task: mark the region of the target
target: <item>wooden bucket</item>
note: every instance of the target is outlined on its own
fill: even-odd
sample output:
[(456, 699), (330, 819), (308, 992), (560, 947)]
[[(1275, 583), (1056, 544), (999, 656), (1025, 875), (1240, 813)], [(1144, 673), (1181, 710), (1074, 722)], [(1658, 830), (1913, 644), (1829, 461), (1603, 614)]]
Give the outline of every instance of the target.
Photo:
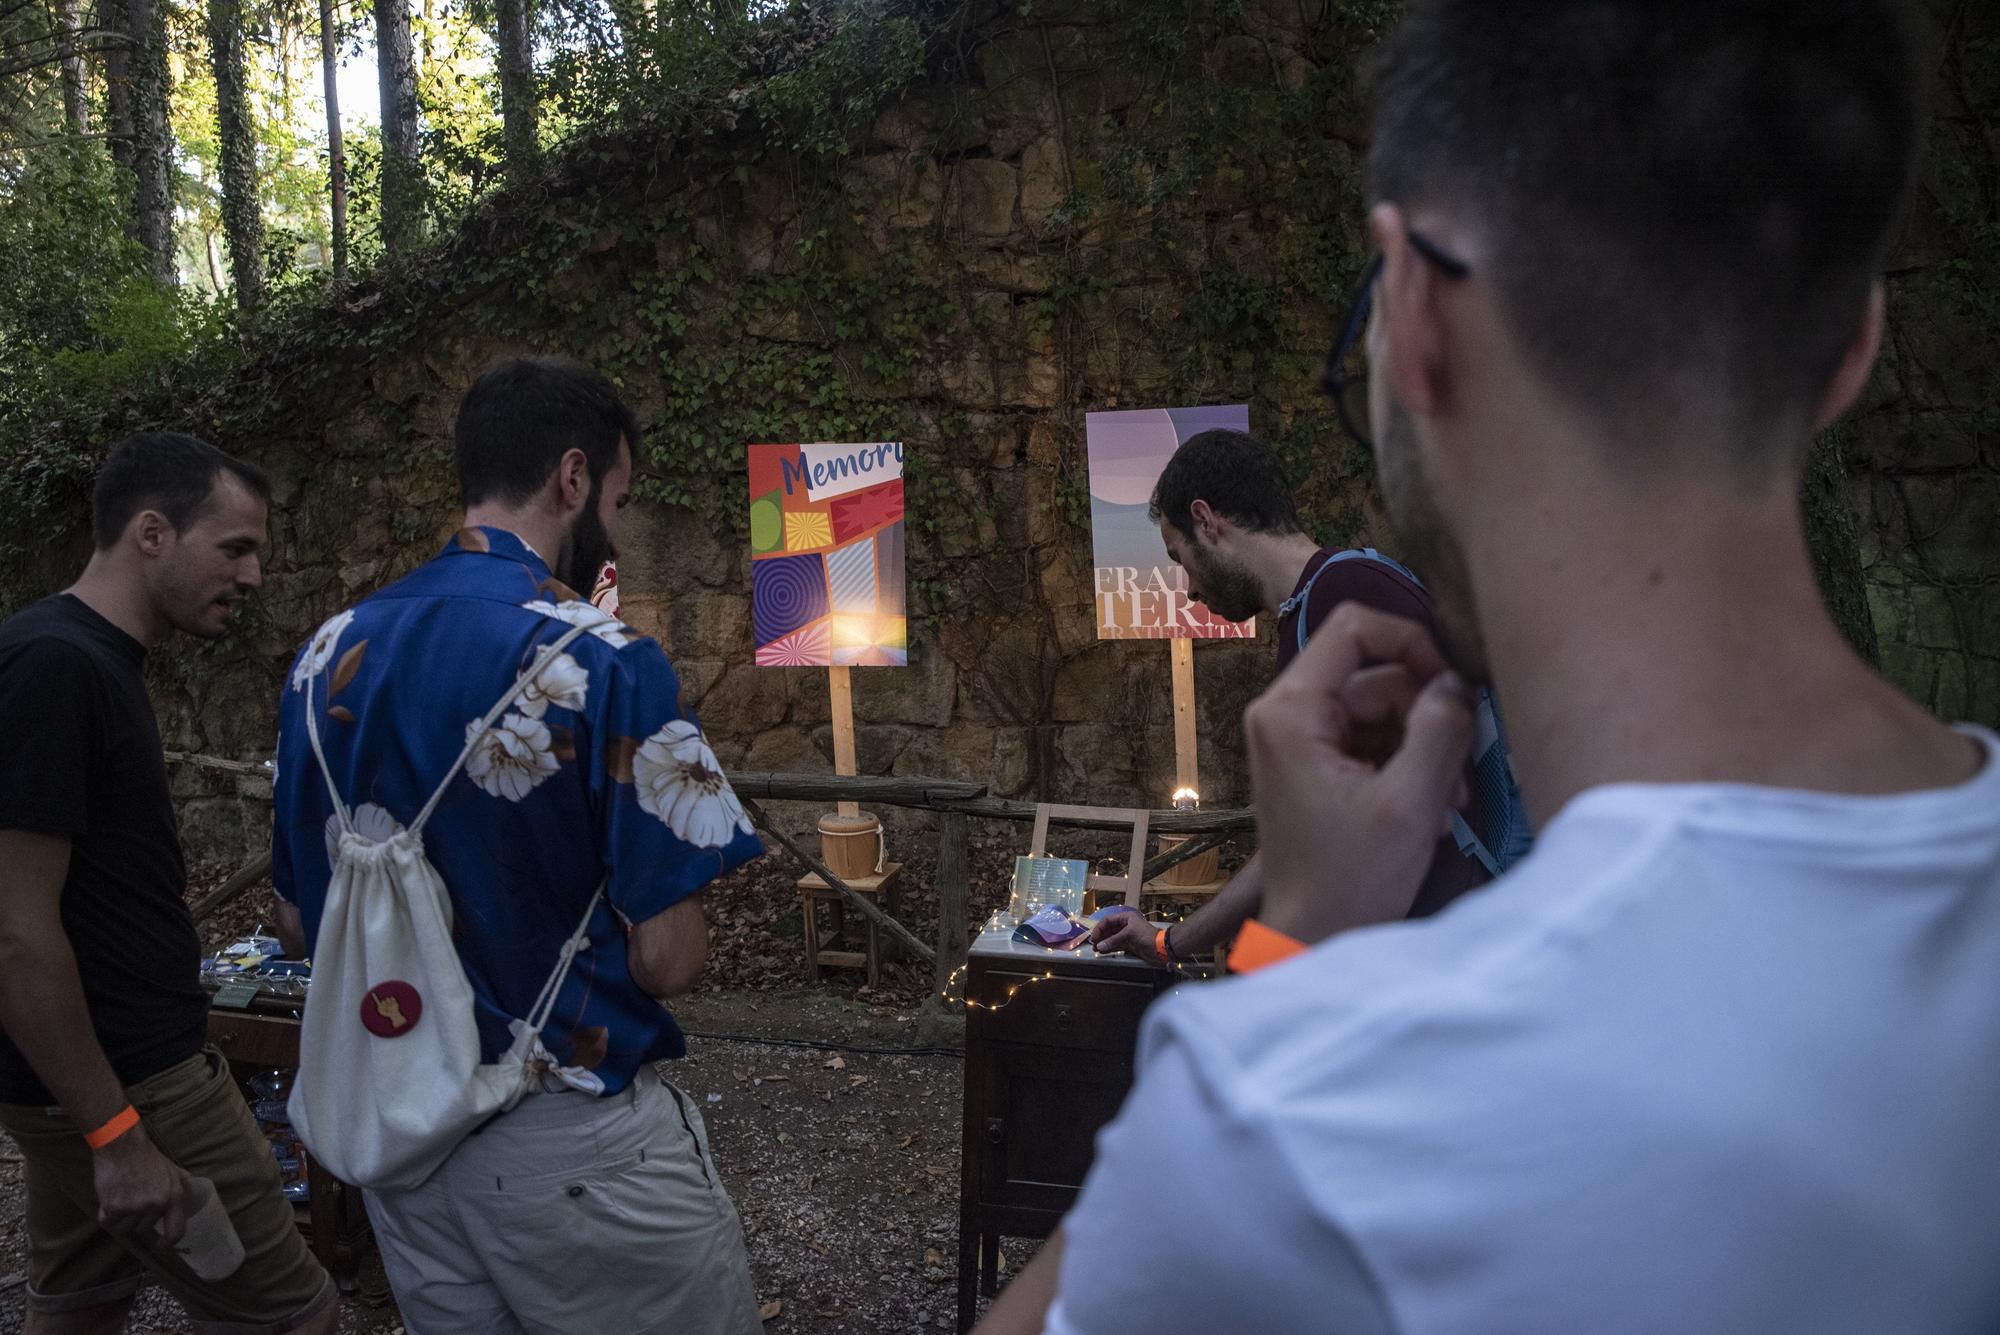
[[(1163, 887), (1192, 887), (1210, 884), (1219, 877), (1219, 848), (1212, 848), (1174, 866), (1161, 873), (1151, 884)], [(1195, 837), (1187, 835), (1160, 835), (1160, 854), (1172, 852)]]
[(874, 876), (881, 873), (884, 863), (882, 828), (879, 820), (875, 815), (864, 812), (854, 817), (828, 813), (818, 823), (822, 861), (843, 881)]

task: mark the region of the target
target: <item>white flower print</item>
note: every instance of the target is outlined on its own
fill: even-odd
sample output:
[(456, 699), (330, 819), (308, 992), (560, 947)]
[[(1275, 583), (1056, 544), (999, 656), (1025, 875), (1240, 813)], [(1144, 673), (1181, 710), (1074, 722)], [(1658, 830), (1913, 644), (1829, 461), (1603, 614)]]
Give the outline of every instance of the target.
[(524, 608), (572, 625), (586, 628), (592, 635), (616, 648), (622, 648), (631, 642), (635, 632), (588, 602), (579, 600), (556, 603), (543, 600), (535, 600), (523, 604)]
[(313, 679), (321, 673), (332, 659), (340, 637), (352, 621), (355, 613), (350, 609), (340, 613), (323, 624), (316, 632), (294, 669), (290, 684), (293, 691), (303, 691)]
[(518, 710), (529, 718), (540, 719), (550, 705), (580, 713), (586, 707), (590, 672), (567, 653), (561, 653), (545, 666), (518, 698)]
[[(354, 832), (362, 838), (374, 843), (385, 843), (405, 828), (390, 812), (375, 803), (362, 803), (351, 811)], [(337, 861), (341, 830), (338, 815), (329, 815), (325, 825), (325, 839), (329, 865)]]
[[(569, 1088), (595, 1095), (604, 1093), (604, 1082), (594, 1071), (584, 1066), (562, 1066), (537, 1036), (525, 1060), (530, 1079), (538, 1081), (542, 1093), (557, 1093)], [(509, 1030), (517, 1042), (526, 1030), (525, 1022), (517, 1018), (509, 1021)]]
[(560, 764), (553, 753), (551, 732), (543, 722), (511, 711), (481, 737), (478, 719), (467, 725), (467, 741), (478, 740), (466, 763), (465, 772), (480, 788), (495, 796), (519, 803), (536, 786), (556, 772)]
[(698, 728), (684, 719), (667, 723), (641, 746), (632, 760), (639, 806), (665, 823), (679, 839), (697, 847), (714, 848), (727, 844), (737, 830), (748, 835), (754, 829)]

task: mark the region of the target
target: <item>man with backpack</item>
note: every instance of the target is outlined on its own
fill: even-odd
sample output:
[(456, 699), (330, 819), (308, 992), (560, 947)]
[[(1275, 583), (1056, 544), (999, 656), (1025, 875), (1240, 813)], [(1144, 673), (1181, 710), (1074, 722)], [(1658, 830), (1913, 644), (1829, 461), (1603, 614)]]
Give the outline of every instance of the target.
[[(1183, 443), (1160, 473), (1149, 508), (1170, 556), (1186, 573), (1190, 597), (1235, 622), (1261, 614), (1275, 620), (1278, 671), (1282, 673), (1334, 609), (1349, 601), (1429, 624), (1430, 597), (1414, 573), (1375, 549), (1323, 549), (1301, 530), (1283, 464), (1269, 445), (1243, 432), (1221, 429), (1199, 433)], [(1352, 925), (1389, 918), (1429, 916), (1520, 860), (1530, 844), (1528, 824), (1512, 779), (1496, 713), (1488, 706), (1486, 740), (1468, 773), (1469, 811), (1454, 814), (1450, 836), (1440, 840), (1428, 871), (1408, 899), (1357, 907)], [(1261, 880), (1260, 861), (1253, 857), (1211, 900), (1182, 921), (1156, 930), (1138, 913), (1112, 913), (1093, 925), (1093, 946), (1098, 952), (1151, 955), (1168, 964), (1208, 951), (1233, 936), (1258, 909)]]
[[(1412, 0), (1378, 64), (1369, 142), (1369, 266), (1348, 325), (1366, 338), (1369, 436), (1396, 535), (1433, 589), (1438, 633), (1350, 602), (1245, 714), (1265, 891), (1238, 949), (1264, 968), (1162, 998), (1142, 1025), (1137, 1080), (1062, 1228), (995, 1306), (983, 1335), (1108, 1332), (1781, 1332), (1967, 1335), (2000, 1327), (2000, 736), (1935, 720), (1860, 661), (1826, 610), (1804, 533), (1799, 487), (1812, 440), (1860, 397), (1884, 335), (1884, 273), (1920, 176), (1924, 87), (1937, 76), (1913, 6), (1898, 0)], [(1498, 882), (1433, 919), (1339, 932), (1345, 898), (1395, 894), (1421, 874), (1474, 734), (1470, 682), (1505, 686), (1512, 752), (1537, 832), (1535, 850)], [(1200, 1179), (1161, 1169), (1165, 1143), (1202, 1146)], [(1384, 725), (1400, 734), (1387, 758), (1364, 757), (1356, 740)], [(1165, 1270), (1127, 1265), (1137, 1238)]]
[(414, 1335), (681, 1330), (746, 1335), (760, 1328), (740, 1223), (710, 1156), (699, 1111), (653, 1067), (686, 1049), (665, 1001), (693, 986), (708, 950), (699, 891), (762, 850), (701, 731), (681, 708), (677, 678), (661, 648), (580, 596), (614, 554), (618, 511), (627, 501), (641, 435), (632, 414), (602, 375), (559, 359), (517, 358), (489, 367), (461, 401), (454, 439), (465, 524), (432, 562), (323, 625), (297, 659), (282, 696), (273, 876), (316, 960), (291, 1114), (310, 1152), (364, 1188), (398, 1307)]
[[(26, 1184), (27, 1335), (107, 1335), (122, 1329), (137, 1292), (149, 1277), (173, 1295), (202, 1329), (326, 1333), (338, 1326), (336, 1287), (302, 1240), (270, 1149), (220, 1053), (206, 1043), (209, 1000), (200, 983), (201, 942), (185, 901), (186, 877), (157, 723), (144, 680), (146, 653), (178, 631), (211, 641), (228, 633), (238, 605), (260, 585), (269, 485), (263, 471), (187, 434), (143, 433), (114, 448), (99, 473), (92, 498), (93, 556), (74, 586), (19, 610), (0, 635), (0, 1055), (0, 1125), (20, 1148)], [(191, 1211), (218, 1199), (245, 1251), (233, 1274), (204, 1280), (189, 1260), (211, 1270), (192, 1242), (179, 1254)]]

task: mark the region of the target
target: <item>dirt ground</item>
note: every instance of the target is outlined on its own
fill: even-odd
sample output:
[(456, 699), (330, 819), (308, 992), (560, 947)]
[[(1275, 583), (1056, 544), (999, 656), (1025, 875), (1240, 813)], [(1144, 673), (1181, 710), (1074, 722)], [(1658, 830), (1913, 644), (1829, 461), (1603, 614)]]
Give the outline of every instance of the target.
[[(702, 1105), (716, 1158), (743, 1219), (760, 1300), (773, 1314), (765, 1331), (863, 1334), (950, 1330), (954, 1313), (962, 1062), (954, 1052), (936, 1050), (941, 1027), (934, 1021), (920, 1025), (915, 1009), (873, 1005), (827, 990), (783, 994), (736, 991), (695, 996), (676, 1009), (690, 1036), (688, 1057), (665, 1068)], [(21, 1330), (21, 1272), (26, 1267), (21, 1168), (10, 1141), (0, 1142), (0, 1334)], [(377, 1269), (370, 1267), (344, 1312), (342, 1333), (388, 1335), (403, 1329)], [(149, 1289), (129, 1329), (161, 1335), (191, 1330), (173, 1301)], [(892, 1055), (790, 1045), (796, 1042), (835, 1042), (852, 1047), (929, 1049)], [(743, 1041), (755, 1037), (783, 1038), (787, 1043)]]
[[(962, 1092), (962, 1024), (932, 1000), (930, 967), (913, 961), (891, 964), (879, 989), (869, 989), (859, 971), (834, 972), (812, 987), (805, 984), (795, 867), (775, 853), (706, 896), (712, 931), (711, 965), (701, 989), (673, 1005), (689, 1039), (689, 1056), (665, 1069), (703, 1107), (715, 1155), (744, 1220), (753, 1271), (771, 1334), (857, 1335), (948, 1330), (953, 1325)], [(0, 1136), (0, 1335), (19, 1332), (25, 1255), (21, 1169), (13, 1144)], [(909, 885), (899, 915), (922, 940), (934, 939), (936, 904), (929, 885), (935, 857), (932, 841), (913, 834), (891, 845)], [(1004, 901), (1015, 830), (975, 832), (969, 922), (976, 925)], [(378, 1268), (367, 1269), (340, 1326), (347, 1335), (393, 1335), (403, 1329)], [(211, 949), (270, 920), (269, 890), (262, 886), (203, 925)], [(161, 1335), (190, 1329), (175, 1303), (157, 1290), (146, 1291), (129, 1329)], [(190, 886), (194, 901), (225, 878), (220, 871)], [(1006, 1260), (1024, 1261), (1032, 1244), (1015, 1242)]]

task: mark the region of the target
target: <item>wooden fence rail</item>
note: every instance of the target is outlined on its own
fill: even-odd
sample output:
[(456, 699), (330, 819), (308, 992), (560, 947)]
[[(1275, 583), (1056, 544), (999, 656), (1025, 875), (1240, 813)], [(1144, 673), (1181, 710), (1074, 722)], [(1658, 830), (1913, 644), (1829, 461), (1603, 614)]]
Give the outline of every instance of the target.
[[(917, 776), (851, 776), (741, 771), (726, 775), (753, 822), (803, 865), (813, 871), (866, 918), (894, 936), (920, 958), (931, 962), (939, 991), (963, 961), (968, 946), (969, 868), (969, 818), (1032, 822), (1037, 812), (1034, 802), (991, 797), (985, 784)], [(937, 888), (939, 907), (936, 947), (928, 946), (904, 925), (852, 889), (790, 835), (777, 828), (758, 801), (853, 802), (933, 812), (940, 816)], [(1195, 836), (1170, 851), (1147, 860), (1140, 874), (1144, 882), (1255, 827), (1253, 814), (1247, 808), (1200, 811), (1161, 810), (1148, 813), (1151, 831)], [(198, 920), (237, 897), (269, 872), (270, 855), (267, 850), (194, 908)], [(269, 779), (271, 771), (263, 764), (168, 750), (165, 760), (223, 773)], [(1083, 817), (1054, 819), (1052, 823), (1076, 828), (1114, 830), (1130, 828), (1114, 821)]]

